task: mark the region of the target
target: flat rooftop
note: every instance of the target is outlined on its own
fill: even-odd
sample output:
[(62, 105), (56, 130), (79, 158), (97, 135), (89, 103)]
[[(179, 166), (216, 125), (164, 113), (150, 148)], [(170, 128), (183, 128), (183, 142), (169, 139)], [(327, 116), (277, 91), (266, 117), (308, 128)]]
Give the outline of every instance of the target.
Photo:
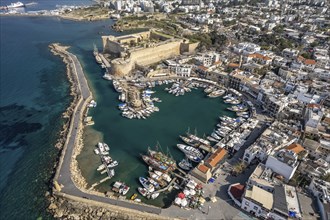
[(269, 210), (271, 210), (273, 206), (273, 194), (256, 186), (253, 186), (251, 190), (246, 190), (245, 196), (246, 198), (250, 198), (255, 201), (259, 203), (265, 208)]

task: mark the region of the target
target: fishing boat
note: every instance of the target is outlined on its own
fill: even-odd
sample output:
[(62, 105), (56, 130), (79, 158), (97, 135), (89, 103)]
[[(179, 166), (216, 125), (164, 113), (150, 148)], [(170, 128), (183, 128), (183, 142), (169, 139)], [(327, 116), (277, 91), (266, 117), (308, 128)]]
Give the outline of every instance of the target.
[(151, 157), (144, 155), (142, 155), (142, 158), (147, 164), (155, 169), (162, 170), (166, 171), (168, 168), (169, 167)]
[(141, 187), (138, 187), (138, 190), (141, 195), (145, 197), (146, 195), (147, 197), (148, 192), (145, 188)]
[(178, 166), (184, 170), (187, 170), (188, 171), (192, 168), (192, 164), (186, 159), (182, 159), (184, 160), (180, 161), (178, 165), (180, 165)]
[(148, 147), (148, 152), (151, 157), (166, 165), (171, 166), (176, 166), (175, 160), (174, 160), (171, 158), (167, 156), (161, 152), (157, 151), (154, 151), (149, 148)]

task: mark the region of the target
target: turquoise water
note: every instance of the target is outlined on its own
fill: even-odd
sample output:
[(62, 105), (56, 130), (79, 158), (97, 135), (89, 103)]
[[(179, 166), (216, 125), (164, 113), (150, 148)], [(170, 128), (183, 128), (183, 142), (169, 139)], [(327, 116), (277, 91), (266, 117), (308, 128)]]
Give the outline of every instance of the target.
[[(158, 142), (165, 153), (168, 149), (174, 159), (179, 160), (183, 158), (184, 154), (176, 148), (176, 144), (180, 142), (179, 135), (184, 135), (189, 127), (192, 134), (196, 130), (198, 135), (210, 134), (219, 121), (218, 116), (223, 115), (234, 115), (226, 109), (227, 105), (223, 103), (221, 98), (207, 98), (202, 89), (194, 90), (186, 95), (177, 97), (167, 93), (164, 89), (167, 86), (160, 86), (153, 89), (156, 93), (152, 95), (160, 98), (163, 102), (155, 104), (161, 110), (145, 120), (130, 120), (123, 117), (117, 107), (118, 103), (118, 93), (114, 91), (111, 82), (103, 80), (97, 70), (92, 64), (86, 65), (88, 60), (82, 59), (87, 70), (90, 83), (93, 89), (93, 94), (98, 104), (96, 109), (92, 109), (89, 113), (95, 122), (94, 126), (87, 127), (85, 134), (85, 147), (82, 152), (78, 157), (78, 160), (83, 174), (90, 185), (106, 177), (106, 174), (102, 175), (95, 169), (100, 165), (100, 160), (99, 156), (94, 154), (93, 150), (98, 141), (103, 141), (110, 145), (110, 153), (114, 160), (118, 160), (119, 166), (115, 168), (116, 176), (110, 180), (98, 186), (96, 189), (102, 192), (111, 190), (110, 184), (117, 180), (123, 181), (130, 185), (132, 189), (128, 194), (129, 196), (137, 192), (137, 187), (139, 186), (138, 177), (147, 175), (147, 167), (141, 158), (140, 154), (146, 153), (148, 147), (154, 147)], [(147, 201), (145, 202), (159, 206), (165, 206), (170, 203), (173, 195), (161, 197), (154, 201)], [(86, 54), (84, 58), (93, 57)], [(96, 74), (89, 74), (93, 72)]]
[(84, 53), (85, 50), (92, 51), (94, 41), (99, 47), (101, 43), (99, 32), (111, 33), (109, 27), (113, 22), (109, 20), (91, 23), (66, 21), (57, 18), (43, 17), (0, 17), (1, 28), (0, 91), (0, 196), (0, 219), (35, 219), (40, 216), (46, 219), (51, 218), (45, 209), (48, 205), (44, 195), (48, 187), (54, 165), (58, 152), (54, 147), (59, 132), (64, 122), (60, 116), (70, 103), (69, 86), (66, 76), (66, 68), (59, 57), (53, 56), (48, 49), (48, 45), (53, 42), (60, 42), (67, 45), (72, 45), (72, 49), (77, 53)]

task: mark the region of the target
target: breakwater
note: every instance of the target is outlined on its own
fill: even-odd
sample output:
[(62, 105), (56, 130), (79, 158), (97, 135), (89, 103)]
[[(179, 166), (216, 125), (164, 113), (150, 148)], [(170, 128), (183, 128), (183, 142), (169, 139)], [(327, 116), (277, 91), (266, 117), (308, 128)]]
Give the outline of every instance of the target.
[(67, 47), (60, 46), (59, 44), (52, 44), (51, 46), (53, 53), (62, 57), (67, 66), (72, 72), (72, 79), (73, 85), (77, 88), (74, 105), (75, 107), (72, 112), (65, 142), (62, 149), (61, 155), (59, 159), (56, 172), (53, 181), (53, 195), (48, 197), (51, 203), (48, 209), (55, 217), (60, 218), (72, 216), (77, 214), (78, 207), (99, 206), (105, 207), (104, 211), (95, 211), (85, 212), (81, 215), (93, 218), (96, 216), (101, 217), (105, 214), (105, 218), (111, 217), (106, 213), (115, 213), (115, 218), (124, 215), (126, 219), (136, 219), (136, 216), (140, 216), (145, 219), (164, 219), (153, 214), (160, 214), (160, 209), (149, 206), (137, 204), (125, 201), (108, 198), (99, 193), (88, 191), (85, 189), (86, 185), (84, 180), (80, 173), (77, 162), (75, 158), (83, 147), (81, 139), (83, 130), (82, 118), (86, 113), (86, 107), (92, 97), (81, 66), (77, 58), (72, 54), (67, 51)]

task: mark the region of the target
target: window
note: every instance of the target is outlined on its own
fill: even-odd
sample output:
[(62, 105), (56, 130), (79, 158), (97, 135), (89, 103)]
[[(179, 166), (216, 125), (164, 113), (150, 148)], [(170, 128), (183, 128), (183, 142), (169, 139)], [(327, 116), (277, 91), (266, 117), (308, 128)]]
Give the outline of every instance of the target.
[(258, 210), (258, 207), (256, 206), (253, 207), (254, 210)]
[(246, 200), (245, 205), (249, 206), (249, 201), (248, 203)]

